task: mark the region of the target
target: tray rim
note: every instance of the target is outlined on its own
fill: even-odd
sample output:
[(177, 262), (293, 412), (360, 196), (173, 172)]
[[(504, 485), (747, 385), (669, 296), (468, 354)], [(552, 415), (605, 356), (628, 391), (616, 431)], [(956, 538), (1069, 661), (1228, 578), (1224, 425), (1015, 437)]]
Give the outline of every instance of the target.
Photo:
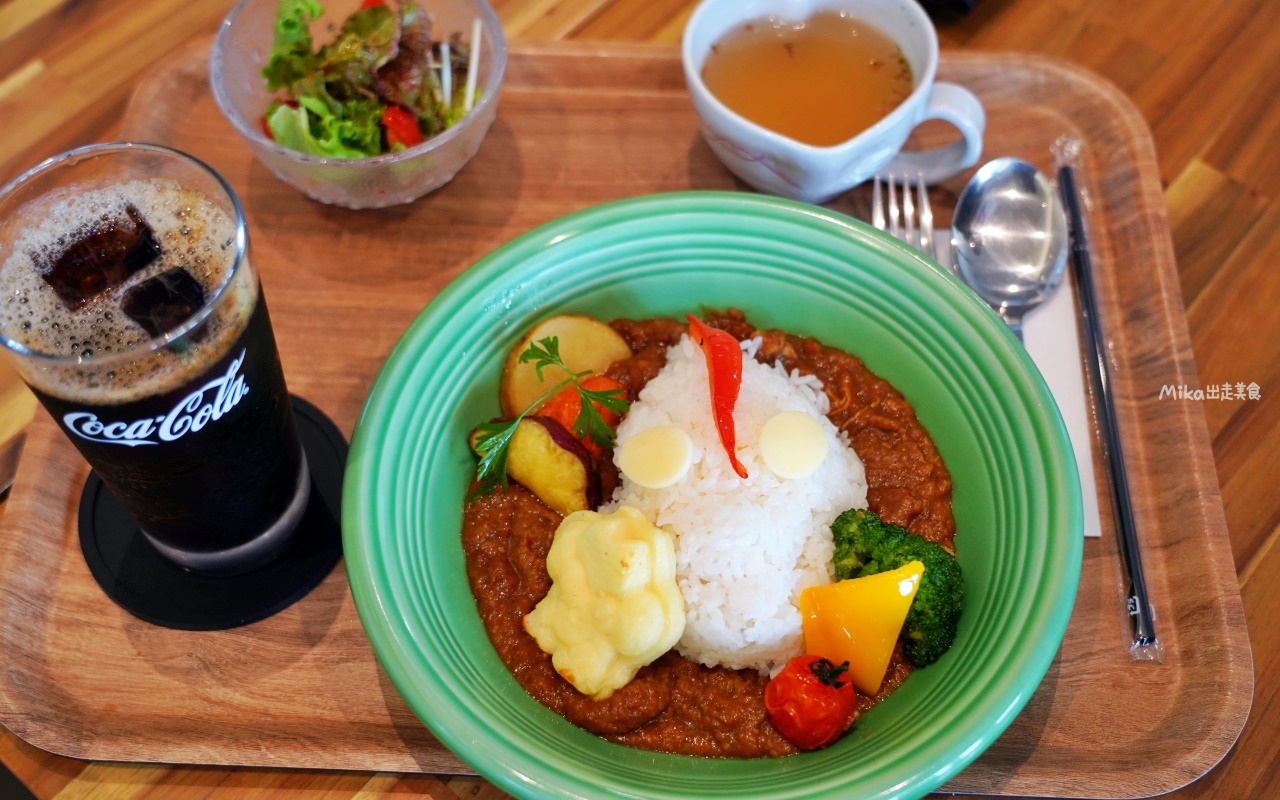
[[(1196, 461), (1191, 479), (1198, 491), (1196, 507), (1200, 527), (1210, 534), (1209, 551), (1215, 558), (1214, 574), (1219, 577), (1229, 573), (1232, 579), (1225, 595), (1217, 595), (1221, 614), (1228, 622), (1225, 647), (1237, 657), (1230, 665), (1229, 703), (1216, 717), (1225, 721), (1197, 752), (1203, 757), (1187, 769), (1167, 769), (1162, 784), (1147, 784), (1140, 794), (1101, 794), (1097, 797), (1135, 797), (1172, 791), (1204, 775), (1227, 754), (1242, 731), (1253, 700), (1253, 664), (1215, 469), (1211, 459)], [(1176, 289), (1176, 269), (1163, 201), (1149, 208), (1152, 198), (1161, 198), (1159, 175), (1137, 163), (1140, 156), (1155, 164), (1151, 133), (1134, 105), (1117, 87), (1092, 72), (1053, 57), (1013, 53), (986, 53), (944, 50), (943, 68), (994, 62), (1007, 68), (1019, 64), (1088, 84), (1128, 132), (1125, 143), (1136, 152), (1134, 167), (1142, 228), (1150, 235), (1143, 242), (1153, 248), (1151, 256), (1161, 268), (1154, 272), (1166, 290), (1172, 277)], [(678, 52), (672, 46), (635, 43), (514, 43), (510, 51), (514, 59), (664, 58), (678, 63)], [(80, 737), (81, 748), (49, 740), (24, 723), (24, 716), (10, 705), (11, 689), (7, 682), (0, 689), (0, 720), (15, 734), (37, 747), (76, 759), (115, 760), (108, 754), (90, 752), (100, 743), (89, 737)], [(1180, 293), (1159, 292), (1164, 330), (1170, 341), (1172, 365), (1187, 384), (1197, 382)], [(1188, 405), (1178, 415), (1181, 429), (1191, 445), (1207, 450), (1208, 430), (1203, 416)], [(154, 97), (153, 92), (164, 80), (154, 77), (145, 79), (132, 98), (125, 115), (125, 130)], [(295, 766), (299, 768), (324, 768), (318, 764), (290, 764), (266, 759), (260, 764), (155, 759), (153, 763), (211, 763), (226, 766)], [(51, 420), (40, 411), (29, 432), (32, 439), (59, 435)], [(211, 38), (201, 37), (169, 55), (170, 63), (207, 48)], [(943, 787), (942, 791), (983, 791), (963, 788), (963, 773)], [(9, 502), (4, 524), (6, 530), (14, 525), (16, 505)], [(380, 770), (383, 766), (342, 768)], [(24, 472), (20, 468), (18, 480), (22, 483)], [(457, 774), (446, 770), (435, 774)]]

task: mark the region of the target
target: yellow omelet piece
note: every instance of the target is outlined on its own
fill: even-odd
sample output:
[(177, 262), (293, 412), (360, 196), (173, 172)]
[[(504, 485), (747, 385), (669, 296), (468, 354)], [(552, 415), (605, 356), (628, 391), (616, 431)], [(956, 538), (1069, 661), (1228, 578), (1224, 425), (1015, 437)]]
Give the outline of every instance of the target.
[(850, 579), (827, 585), (810, 587), (802, 592), (799, 605), (807, 654), (823, 656), (837, 665), (847, 660), (850, 664), (849, 673), (857, 690), (871, 697), (878, 693), (896, 642), (919, 585), (924, 569), (922, 562), (913, 561), (897, 569), (865, 577)]
[(675, 577), (675, 553), (672, 538), (633, 507), (624, 506), (609, 514), (581, 510), (566, 517), (557, 530), (547, 558), (547, 569), (553, 583), (547, 595), (524, 620), (524, 628), (549, 655), (557, 671), (580, 691), (596, 699), (604, 699), (629, 682), (640, 669), (674, 646), (684, 632), (685, 608)]

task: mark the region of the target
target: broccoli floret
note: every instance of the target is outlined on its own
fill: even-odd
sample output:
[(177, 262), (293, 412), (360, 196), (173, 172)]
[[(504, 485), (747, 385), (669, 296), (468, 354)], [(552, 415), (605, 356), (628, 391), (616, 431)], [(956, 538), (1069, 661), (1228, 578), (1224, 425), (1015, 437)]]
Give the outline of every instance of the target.
[(903, 650), (908, 661), (916, 667), (924, 667), (936, 661), (953, 643), (964, 600), (964, 587), (960, 567), (955, 557), (940, 545), (880, 519), (869, 510), (853, 509), (841, 514), (832, 524), (835, 552), (834, 561), (837, 580), (867, 576), (894, 569), (916, 560), (922, 562), (925, 568), (915, 597), (904, 622)]

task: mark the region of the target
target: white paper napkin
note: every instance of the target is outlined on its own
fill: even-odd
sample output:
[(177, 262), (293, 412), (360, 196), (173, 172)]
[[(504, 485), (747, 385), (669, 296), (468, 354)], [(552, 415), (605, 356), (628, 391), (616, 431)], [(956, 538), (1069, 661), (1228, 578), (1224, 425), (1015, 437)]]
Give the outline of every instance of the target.
[[(1024, 346), (1042, 374), (1059, 408), (1072, 445), (1080, 478), (1084, 517), (1084, 536), (1098, 538), (1101, 534), (1100, 514), (1093, 467), (1093, 445), (1084, 382), (1082, 357), (1079, 349), (1078, 328), (1074, 285), (1065, 277), (1060, 287), (1049, 300), (1026, 315), (1023, 321)], [(938, 248), (941, 265), (954, 272), (948, 232), (938, 232)]]

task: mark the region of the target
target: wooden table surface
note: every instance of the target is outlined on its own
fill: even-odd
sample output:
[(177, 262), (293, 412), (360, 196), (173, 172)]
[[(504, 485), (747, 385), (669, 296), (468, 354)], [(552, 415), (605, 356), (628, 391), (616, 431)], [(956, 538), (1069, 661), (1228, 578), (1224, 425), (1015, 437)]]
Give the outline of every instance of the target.
[[(1153, 132), (1200, 384), (1258, 383), (1262, 399), (1236, 405), (1203, 400), (1253, 651), (1256, 679), (1252, 713), (1235, 748), (1206, 776), (1170, 796), (1181, 798), (1255, 798), (1280, 796), (1280, 626), (1280, 592), (1269, 590), (1268, 569), (1280, 571), (1280, 549), (1275, 548), (1280, 508), (1274, 477), (1280, 470), (1280, 360), (1280, 183), (1280, 41), (1280, 0), (1141, 0), (1123, 5), (1104, 0), (982, 0), (970, 15), (937, 19), (943, 49), (1034, 52), (1060, 57), (1107, 77), (1133, 100)], [(46, 156), (76, 145), (112, 139), (132, 90), (148, 67), (194, 36), (210, 34), (232, 1), (137, 0), (126, 8), (99, 0), (0, 0), (0, 184)], [(503, 794), (481, 779), (385, 774), (160, 766), (77, 761), (41, 752), (0, 727), (0, 760), (40, 798), (241, 797), (376, 798), (390, 795), (486, 798)], [(692, 0), (498, 0), (495, 5), (511, 39), (677, 42)], [(0, 367), (0, 443), (30, 416), (31, 402)]]

